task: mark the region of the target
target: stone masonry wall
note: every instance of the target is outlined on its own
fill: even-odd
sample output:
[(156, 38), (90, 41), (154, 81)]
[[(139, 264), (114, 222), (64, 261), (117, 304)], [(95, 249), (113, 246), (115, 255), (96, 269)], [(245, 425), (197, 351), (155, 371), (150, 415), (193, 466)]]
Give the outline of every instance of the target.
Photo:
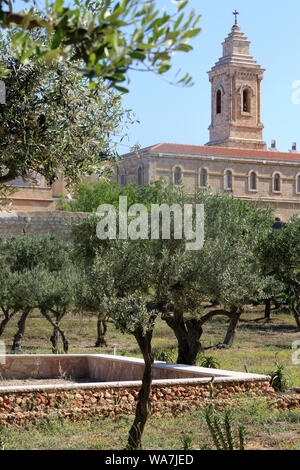
[[(69, 390), (56, 388), (36, 391), (0, 391), (0, 425), (33, 423), (42, 418), (60, 417), (74, 419), (93, 416), (114, 418), (134, 413), (139, 389), (137, 385), (116, 386), (104, 385), (98, 387), (83, 387), (79, 389)], [(204, 408), (210, 403), (210, 384), (183, 384), (172, 386), (167, 384), (157, 384), (153, 383), (151, 394), (151, 413), (159, 415), (164, 412), (179, 413), (195, 407)], [(253, 396), (262, 395), (267, 396), (276, 402), (282, 400), (275, 395), (268, 381), (255, 381), (249, 382), (231, 381), (214, 384), (214, 391), (218, 393), (216, 404), (222, 408), (231, 403), (233, 399), (238, 398), (240, 393), (247, 393)], [(289, 407), (300, 407), (299, 395), (290, 400)]]
[(70, 238), (72, 222), (79, 220), (88, 216), (88, 213), (78, 212), (48, 211), (0, 211), (0, 236), (12, 236), (39, 235), (52, 234), (64, 240), (69, 240)]

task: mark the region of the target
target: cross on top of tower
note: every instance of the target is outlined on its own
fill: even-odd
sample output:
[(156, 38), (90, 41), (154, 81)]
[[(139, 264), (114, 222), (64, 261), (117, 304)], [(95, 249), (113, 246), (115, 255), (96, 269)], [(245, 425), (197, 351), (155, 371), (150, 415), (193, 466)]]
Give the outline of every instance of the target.
[(235, 25), (239, 24), (238, 23), (238, 18), (237, 18), (239, 14), (239, 13), (235, 8), (235, 12), (234, 10), (233, 14), (235, 17)]

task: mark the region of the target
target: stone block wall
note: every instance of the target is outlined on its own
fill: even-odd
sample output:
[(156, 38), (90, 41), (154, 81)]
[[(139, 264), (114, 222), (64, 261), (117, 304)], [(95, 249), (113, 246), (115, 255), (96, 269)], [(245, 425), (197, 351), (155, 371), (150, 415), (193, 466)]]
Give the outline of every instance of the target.
[(71, 238), (71, 231), (72, 223), (88, 216), (88, 213), (78, 212), (48, 211), (0, 211), (0, 236), (16, 236), (33, 235), (35, 236), (49, 234), (54, 235), (61, 239), (68, 240)]

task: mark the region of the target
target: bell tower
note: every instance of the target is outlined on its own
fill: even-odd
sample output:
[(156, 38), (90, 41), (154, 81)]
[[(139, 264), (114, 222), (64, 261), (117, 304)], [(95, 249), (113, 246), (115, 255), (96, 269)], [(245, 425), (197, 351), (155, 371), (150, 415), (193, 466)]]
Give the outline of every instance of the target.
[(261, 121), (261, 82), (263, 78), (264, 71), (250, 54), (250, 42), (241, 30), (237, 22), (238, 11), (234, 11), (235, 22), (230, 33), (223, 43), (223, 55), (215, 65), (208, 73), (211, 84), (211, 124), (209, 128), (210, 140), (206, 145), (213, 146), (259, 149), (263, 150), (267, 148), (266, 144), (263, 140), (263, 125)]

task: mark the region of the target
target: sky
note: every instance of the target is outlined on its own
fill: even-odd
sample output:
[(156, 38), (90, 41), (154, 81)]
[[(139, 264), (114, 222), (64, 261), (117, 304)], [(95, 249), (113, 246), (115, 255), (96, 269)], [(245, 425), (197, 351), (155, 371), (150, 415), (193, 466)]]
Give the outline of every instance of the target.
[[(209, 141), (208, 127), (211, 119), (211, 91), (207, 73), (223, 53), (221, 44), (230, 32), (234, 21), (233, 11), (237, 9), (240, 13), (238, 21), (241, 29), (251, 42), (250, 53), (266, 71), (262, 85), (262, 121), (265, 125), (264, 138), (269, 147), (272, 139), (276, 139), (278, 151), (288, 151), (291, 147), (292, 142), (297, 142), (300, 152), (300, 92), (298, 104), (293, 104), (292, 97), (295, 91), (292, 87), (294, 82), (298, 81), (300, 90), (300, 0), (252, 0), (248, 2), (244, 0), (190, 0), (190, 9), (201, 15), (200, 24), (202, 31), (191, 43), (195, 50), (188, 53), (177, 53), (174, 57), (174, 74), (179, 69), (192, 75), (195, 85), (189, 89), (171, 85), (154, 73), (130, 72), (129, 93), (123, 97), (124, 108), (133, 110), (139, 123), (130, 126), (127, 130), (128, 135), (119, 147), (119, 153), (126, 153), (136, 143), (144, 147), (162, 142), (201, 145)], [(158, 8), (174, 11), (172, 0), (155, 0)], [(16, 0), (16, 6), (22, 5), (22, 1)]]
[[(202, 15), (200, 20), (201, 32), (191, 43), (195, 49), (188, 53), (178, 53), (174, 58), (174, 69), (179, 68), (191, 74), (195, 85), (189, 89), (170, 85), (152, 73), (130, 72), (129, 92), (124, 98), (124, 106), (134, 111), (140, 123), (132, 126), (127, 130), (128, 137), (120, 148), (120, 153), (126, 153), (133, 144), (139, 143), (143, 148), (161, 142), (202, 145), (209, 141), (208, 127), (211, 119), (210, 86), (207, 73), (223, 53), (221, 44), (230, 32), (234, 21), (233, 11), (237, 9), (240, 13), (238, 21), (241, 29), (251, 42), (250, 53), (266, 71), (262, 85), (262, 121), (265, 125), (264, 138), (269, 147), (271, 139), (276, 139), (278, 151), (288, 151), (291, 147), (292, 142), (297, 142), (300, 152), (300, 104), (293, 104), (292, 97), (295, 90), (291, 87), (296, 80), (300, 81), (300, 1), (288, 0), (284, 2), (277, 0), (254, 0), (247, 2), (243, 0), (216, 0), (210, 1), (190, 0), (190, 4), (198, 14)], [(171, 0), (157, 0), (157, 6), (172, 8)]]

